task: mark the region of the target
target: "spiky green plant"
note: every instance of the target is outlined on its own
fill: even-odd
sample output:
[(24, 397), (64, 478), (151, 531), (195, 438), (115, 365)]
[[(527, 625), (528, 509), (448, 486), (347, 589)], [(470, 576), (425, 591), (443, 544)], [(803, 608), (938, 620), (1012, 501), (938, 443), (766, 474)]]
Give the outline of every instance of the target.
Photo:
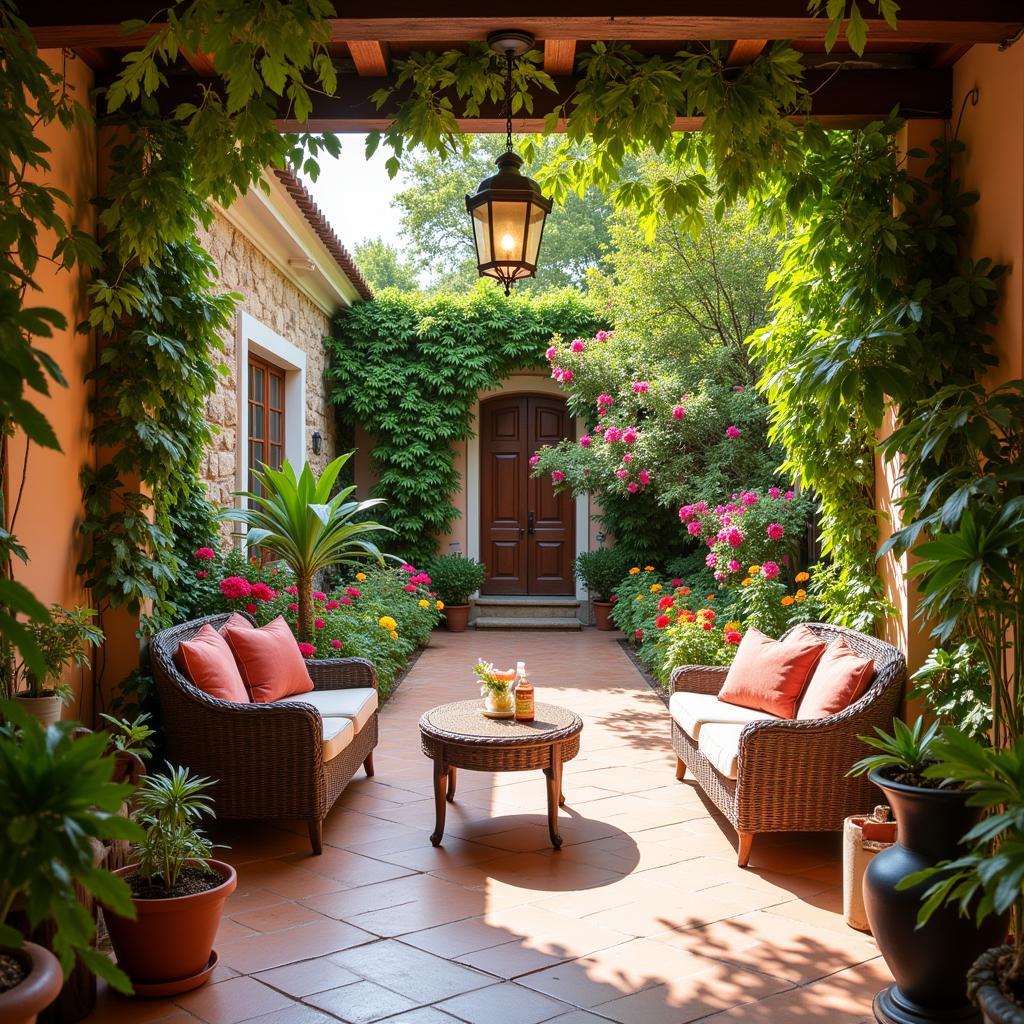
[(891, 735), (876, 727), (876, 736), (860, 735), (858, 739), (881, 752), (866, 757), (856, 763), (847, 774), (853, 776), (863, 775), (873, 770), (896, 768), (908, 773), (920, 775), (935, 762), (934, 748), (939, 727), (937, 722), (925, 729), (923, 719), (919, 717), (909, 726), (899, 719), (893, 719), (893, 731)]
[(348, 453), (333, 460), (317, 479), (307, 463), (297, 477), (288, 460), (278, 472), (264, 465), (253, 473), (263, 492), (243, 492), (239, 495), (247, 500), (247, 508), (225, 510), (224, 518), (247, 525), (245, 541), (248, 546), (269, 548), (295, 572), (298, 594), (298, 638), (304, 641), (312, 641), (313, 580), (317, 572), (334, 565), (355, 564), (370, 558), (383, 565), (385, 557), (367, 535), (391, 529), (377, 522), (360, 519), (370, 508), (382, 504), (382, 500), (351, 501), (355, 486), (344, 487), (331, 497), (338, 475), (353, 453)]

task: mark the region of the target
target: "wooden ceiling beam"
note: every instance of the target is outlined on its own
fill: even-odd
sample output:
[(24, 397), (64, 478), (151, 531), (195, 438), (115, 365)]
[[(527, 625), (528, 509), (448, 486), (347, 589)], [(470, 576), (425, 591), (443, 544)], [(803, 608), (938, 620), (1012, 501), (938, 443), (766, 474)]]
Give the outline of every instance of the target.
[(730, 66), (742, 66), (753, 62), (761, 53), (768, 43), (768, 39), (739, 39), (734, 41), (728, 55), (726, 63)]
[(348, 49), (356, 68), (357, 73), (361, 76), (374, 77), (382, 77), (388, 75), (390, 55), (388, 45), (378, 40), (346, 40)]
[(575, 64), (576, 39), (556, 39), (550, 38), (544, 40), (543, 46), (544, 60), (544, 70), (550, 75), (555, 76), (572, 75)]
[(931, 67), (938, 68), (952, 66), (965, 54), (971, 49), (973, 44), (960, 42), (938, 45), (929, 52), (929, 63)]

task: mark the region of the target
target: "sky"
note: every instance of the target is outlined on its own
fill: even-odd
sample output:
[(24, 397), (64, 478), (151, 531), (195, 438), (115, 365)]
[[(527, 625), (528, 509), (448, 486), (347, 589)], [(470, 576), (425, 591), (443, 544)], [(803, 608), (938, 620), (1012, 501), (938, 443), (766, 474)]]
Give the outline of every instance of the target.
[(389, 178), (384, 165), (388, 154), (383, 145), (369, 162), (364, 156), (365, 136), (353, 134), (341, 135), (342, 147), (340, 157), (336, 160), (324, 154), (320, 157), (321, 172), (317, 181), (313, 182), (303, 175), (307, 186), (344, 245), (351, 251), (361, 241), (378, 236), (393, 244), (400, 245), (400, 219), (398, 211), (389, 206), (393, 196), (407, 185), (401, 172), (394, 180)]

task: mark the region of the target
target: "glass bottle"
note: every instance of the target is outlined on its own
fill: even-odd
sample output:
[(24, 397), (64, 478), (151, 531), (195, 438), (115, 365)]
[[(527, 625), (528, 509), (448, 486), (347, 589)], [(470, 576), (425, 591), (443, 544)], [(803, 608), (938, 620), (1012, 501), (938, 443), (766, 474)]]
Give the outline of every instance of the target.
[(526, 722), (533, 721), (535, 716), (535, 707), (534, 688), (527, 676), (525, 663), (520, 661), (517, 665), (514, 691), (515, 701), (515, 720)]

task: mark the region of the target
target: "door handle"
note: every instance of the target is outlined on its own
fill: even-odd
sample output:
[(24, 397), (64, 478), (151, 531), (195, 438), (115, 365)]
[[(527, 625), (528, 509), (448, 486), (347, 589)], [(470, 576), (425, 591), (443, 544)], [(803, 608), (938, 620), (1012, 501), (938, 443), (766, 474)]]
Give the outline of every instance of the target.
[(528, 515), (528, 528), (527, 530), (528, 534), (532, 535), (535, 533), (534, 520), (534, 512), (529, 510)]
[(518, 529), (518, 538), (521, 539), (523, 538), (525, 533), (524, 529), (521, 527), (519, 528)]

